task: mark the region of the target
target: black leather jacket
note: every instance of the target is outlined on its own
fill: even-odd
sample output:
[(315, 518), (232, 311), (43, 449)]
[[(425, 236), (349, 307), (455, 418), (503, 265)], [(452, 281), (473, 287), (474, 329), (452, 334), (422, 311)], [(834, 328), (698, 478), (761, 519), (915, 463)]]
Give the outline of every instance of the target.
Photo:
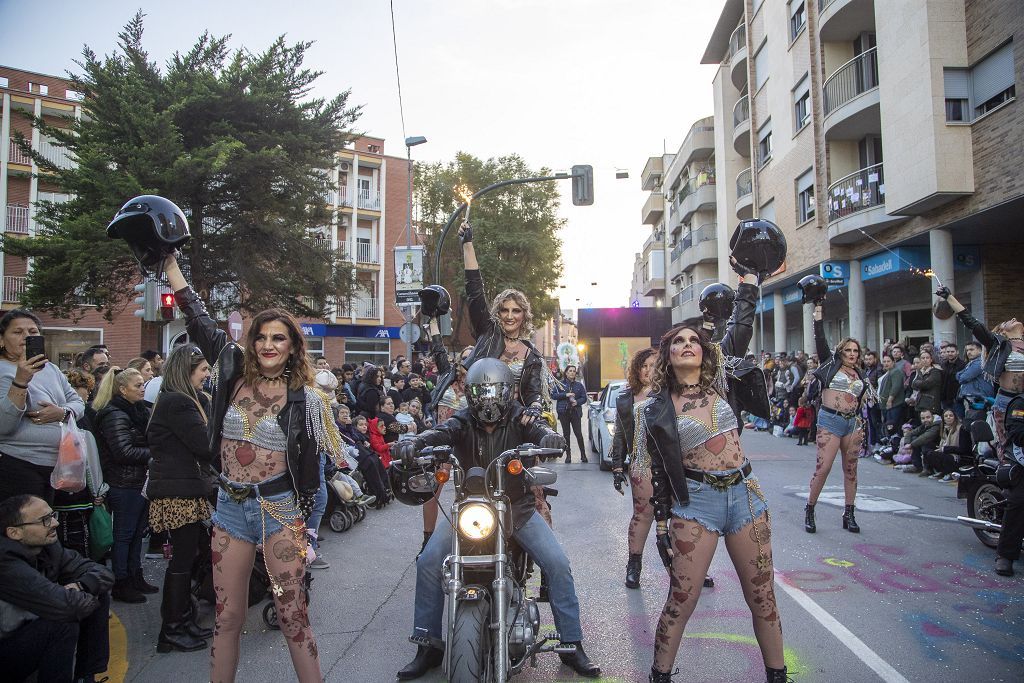
[(635, 430), (635, 424), (633, 412), (634, 404), (634, 396), (628, 385), (623, 387), (616, 399), (616, 431), (612, 444), (611, 452), (612, 470), (624, 468), (625, 457), (632, 447)]
[[(211, 490), (209, 478), (203, 471), (203, 466), (209, 464), (212, 458), (207, 435), (207, 427), (196, 405), (189, 396), (179, 392), (163, 391), (158, 397), (147, 432), (152, 456), (147, 494), (150, 500), (161, 498), (198, 498), (207, 496)], [(209, 416), (211, 406), (204, 393), (199, 398), (205, 412)]]
[(118, 488), (141, 489), (145, 482), (150, 456), (150, 451), (145, 432), (150, 412), (141, 401), (134, 404), (116, 395), (109, 403), (97, 412), (95, 420), (95, 435), (105, 482), (112, 487)]
[[(817, 378), (821, 391), (827, 389), (835, 375), (842, 368), (842, 363), (832, 348), (830, 348), (825, 337), (823, 320), (814, 320), (813, 325), (814, 337), (816, 350), (819, 360), (819, 367), (811, 373)], [(858, 377), (864, 382), (864, 386), (857, 401), (862, 401), (869, 384), (864, 371), (859, 367), (854, 367)]]
[(1006, 361), (1013, 349), (1010, 341), (1004, 336), (992, 333), (983, 323), (972, 316), (969, 311), (964, 310), (956, 314), (960, 320), (972, 333), (976, 340), (984, 346), (986, 350), (984, 365), (984, 374), (986, 379), (998, 389), (998, 380), (1004, 369)]
[[(467, 470), (473, 466), (485, 467), (503, 452), (525, 443), (539, 444), (543, 437), (553, 433), (541, 419), (534, 420), (528, 425), (521, 425), (521, 419), (524, 409), (514, 402), (510, 413), (490, 434), (474, 419), (469, 409), (458, 410), (452, 417), (417, 437), (417, 444), (426, 446), (447, 445), (453, 446), (460, 465)], [(535, 511), (535, 497), (523, 478), (519, 488), (509, 485), (508, 493), (514, 529), (520, 529)], [(524, 467), (532, 465), (524, 461)]]
[[(209, 316), (203, 303), (190, 286), (175, 292), (176, 303), (186, 318), (189, 337), (201, 350), (207, 361), (216, 366), (217, 374), (208, 429), (208, 444), (210, 452), (214, 454), (212, 462), (215, 471), (220, 471), (220, 446), (223, 422), (237, 383), (243, 375), (244, 353), (243, 348), (231, 341)], [(320, 465), (317, 441), (306, 429), (306, 402), (305, 391), (288, 389), (286, 407), (278, 414), (278, 422), (288, 441), (286, 464), (300, 507), (307, 513), (311, 510), (320, 482)]]

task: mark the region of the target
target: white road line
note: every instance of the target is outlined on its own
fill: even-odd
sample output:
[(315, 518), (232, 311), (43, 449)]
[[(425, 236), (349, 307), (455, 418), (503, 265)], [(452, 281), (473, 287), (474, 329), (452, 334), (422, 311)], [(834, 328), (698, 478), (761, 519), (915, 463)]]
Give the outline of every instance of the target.
[(776, 580), (776, 584), (781, 588), (812, 616), (827, 629), (844, 645), (887, 683), (911, 683), (907, 679), (858, 638), (847, 628), (813, 600), (805, 592), (782, 581)]

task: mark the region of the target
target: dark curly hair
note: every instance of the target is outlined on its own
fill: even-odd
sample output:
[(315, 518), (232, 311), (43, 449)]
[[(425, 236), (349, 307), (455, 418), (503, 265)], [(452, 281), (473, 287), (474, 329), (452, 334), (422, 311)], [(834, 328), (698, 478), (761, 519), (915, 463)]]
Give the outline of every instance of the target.
[(637, 395), (643, 390), (644, 386), (640, 379), (642, 367), (649, 357), (657, 353), (657, 348), (649, 347), (637, 351), (633, 356), (629, 364), (627, 372), (627, 382), (632, 393)]
[(656, 393), (666, 388), (672, 393), (677, 393), (681, 390), (681, 386), (676, 377), (670, 362), (670, 349), (674, 338), (683, 330), (689, 330), (695, 333), (699, 341), (702, 351), (702, 361), (700, 373), (700, 384), (704, 387), (712, 387), (718, 370), (718, 351), (709, 334), (701, 328), (684, 325), (677, 325), (661, 337), (657, 351), (658, 357), (652, 377), (652, 393)]

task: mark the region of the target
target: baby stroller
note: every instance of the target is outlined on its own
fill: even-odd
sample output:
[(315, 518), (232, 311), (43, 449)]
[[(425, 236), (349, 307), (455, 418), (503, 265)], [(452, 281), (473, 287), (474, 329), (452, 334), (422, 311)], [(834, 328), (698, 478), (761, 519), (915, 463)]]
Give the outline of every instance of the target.
[[(271, 600), (263, 608), (261, 614), (263, 621), (268, 628), (275, 630), (280, 630), (276, 608), (273, 598), (270, 580), (267, 573), (262, 550), (258, 549), (256, 555), (252, 572), (249, 583), (248, 605), (251, 606), (267, 599)], [(307, 608), (310, 600), (310, 591), (313, 577), (307, 566), (304, 573), (303, 582), (305, 600)]]
[(348, 483), (335, 476), (327, 481), (328, 501), (325, 516), (332, 531), (340, 533), (346, 531), (366, 517), (366, 510), (364, 506), (354, 503), (355, 495)]

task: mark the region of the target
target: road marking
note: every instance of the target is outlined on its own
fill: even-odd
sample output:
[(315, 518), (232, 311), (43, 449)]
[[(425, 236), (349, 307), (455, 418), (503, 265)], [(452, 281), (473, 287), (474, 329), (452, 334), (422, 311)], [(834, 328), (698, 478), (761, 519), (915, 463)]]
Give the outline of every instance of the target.
[(127, 635), (124, 626), (115, 613), (111, 610), (108, 624), (109, 632), (109, 655), (107, 671), (97, 675), (97, 679), (105, 675), (110, 677), (110, 683), (123, 683), (128, 669)]
[(842, 624), (800, 589), (786, 584), (777, 578), (775, 582), (782, 589), (813, 617), (827, 629), (844, 645), (887, 683), (911, 683), (903, 676)]
[[(865, 494), (858, 492), (855, 498), (856, 507), (858, 512), (909, 512), (919, 510), (919, 507), (901, 501)], [(817, 502), (841, 508), (845, 506), (845, 494), (841, 491), (823, 491)], [(809, 493), (805, 491), (794, 493), (797, 498), (808, 499)]]
[(831, 557), (823, 559), (823, 562), (831, 566), (840, 567), (846, 568), (854, 566), (853, 562), (847, 560), (843, 560)]

